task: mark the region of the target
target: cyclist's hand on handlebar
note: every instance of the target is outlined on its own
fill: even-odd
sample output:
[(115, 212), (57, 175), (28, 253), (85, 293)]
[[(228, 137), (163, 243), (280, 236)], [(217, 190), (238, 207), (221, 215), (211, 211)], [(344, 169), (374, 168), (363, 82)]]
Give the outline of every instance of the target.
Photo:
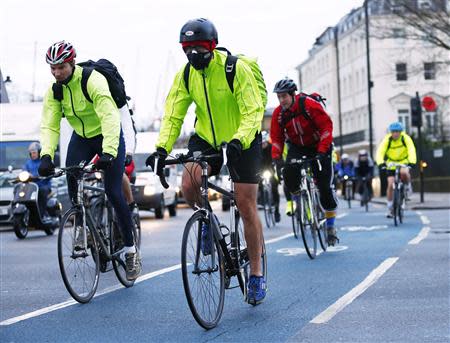
[[(156, 151), (149, 156), (146, 160), (146, 166), (150, 166), (155, 173), (159, 176), (164, 176), (164, 171), (165, 163), (164, 163), (168, 155), (167, 151), (164, 148), (158, 147)], [(154, 170), (155, 164), (155, 159), (158, 158), (157, 170), (156, 171)]]
[(315, 158), (316, 159), (319, 161), (320, 161), (324, 160), (327, 156), (327, 154), (326, 153), (318, 152), (317, 151)]
[(412, 169), (415, 165), (416, 164), (410, 163), (408, 163), (409, 168)]
[(125, 166), (129, 166), (132, 162), (133, 158), (131, 154), (126, 154), (125, 159)]
[(242, 151), (242, 146), (241, 142), (237, 139), (233, 139), (229, 143), (228, 142), (226, 154), (227, 152), (227, 159), (232, 163), (236, 163), (239, 159), (241, 157)]
[(46, 177), (51, 175), (54, 174), (55, 170), (55, 166), (51, 159), (50, 155), (43, 155), (41, 158), (41, 162), (39, 166), (38, 171), (39, 175)]
[(274, 159), (273, 161), (275, 166), (276, 172), (279, 180), (281, 180), (283, 179), (282, 174), (282, 169), (284, 165), (284, 163), (282, 159)]
[(387, 165), (386, 167), (386, 163), (382, 163), (378, 165), (379, 169), (386, 169)]
[(106, 153), (103, 153), (100, 157), (95, 163), (95, 168), (99, 170), (105, 170), (111, 166), (112, 166), (113, 163), (115, 158), (110, 154)]

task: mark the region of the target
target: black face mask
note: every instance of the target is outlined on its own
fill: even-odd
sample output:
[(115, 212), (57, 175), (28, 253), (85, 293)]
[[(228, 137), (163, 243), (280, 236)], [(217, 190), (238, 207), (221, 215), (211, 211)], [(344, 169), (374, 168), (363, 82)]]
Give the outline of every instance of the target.
[(201, 70), (206, 68), (209, 64), (212, 58), (212, 54), (211, 52), (199, 53), (194, 51), (194, 52), (189, 53), (188, 52), (187, 57), (191, 65), (197, 70)]

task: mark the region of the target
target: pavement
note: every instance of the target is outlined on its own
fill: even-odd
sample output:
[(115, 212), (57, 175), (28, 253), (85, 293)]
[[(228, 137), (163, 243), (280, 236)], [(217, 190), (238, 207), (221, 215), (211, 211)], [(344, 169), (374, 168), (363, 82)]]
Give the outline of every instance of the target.
[[(415, 210), (431, 210), (446, 209), (450, 209), (450, 193), (424, 193), (424, 201), (422, 204), (420, 201), (420, 193), (415, 192), (410, 196), (410, 200), (407, 203), (408, 208)], [(386, 204), (386, 197), (376, 197), (372, 199), (372, 203), (382, 204)]]

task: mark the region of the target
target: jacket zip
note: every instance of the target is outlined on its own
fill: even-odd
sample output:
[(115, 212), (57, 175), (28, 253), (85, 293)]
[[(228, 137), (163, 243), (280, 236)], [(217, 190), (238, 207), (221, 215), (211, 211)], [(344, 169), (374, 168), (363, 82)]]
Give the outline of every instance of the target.
[(82, 120), (76, 113), (74, 108), (72, 94), (71, 88), (68, 85), (67, 87), (69, 90), (71, 101), (71, 105), (73, 113), (80, 121), (82, 125), (82, 130), (84, 139), (85, 138), (87, 138), (85, 134), (84, 122)]
[(206, 100), (207, 108), (210, 120), (211, 126), (214, 142), (214, 149), (217, 149), (217, 145), (215, 133), (214, 126), (211, 113), (210, 106), (208, 98), (208, 95), (206, 87), (206, 77), (204, 73), (202, 73), (203, 83)]

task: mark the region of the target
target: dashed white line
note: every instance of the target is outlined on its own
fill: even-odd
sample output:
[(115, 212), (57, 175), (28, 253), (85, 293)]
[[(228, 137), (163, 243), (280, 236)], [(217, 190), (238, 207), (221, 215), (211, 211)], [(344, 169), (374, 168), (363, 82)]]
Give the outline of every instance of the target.
[(336, 217), (336, 219), (339, 219), (344, 217), (348, 215), (348, 213), (340, 213), (342, 214), (338, 214)]
[[(23, 315), (4, 320), (5, 321), (0, 322), (0, 326), (5, 326), (17, 323), (18, 322), (35, 317), (48, 313), (71, 306), (79, 303), (74, 300), (69, 300), (64, 302), (46, 307)], [(164, 274), (181, 268), (181, 264), (176, 265), (165, 268), (143, 275), (136, 280), (135, 284), (155, 277)], [(97, 297), (109, 293), (113, 292), (119, 289), (123, 289), (124, 287), (120, 285), (115, 285), (97, 293), (94, 297)]]
[(419, 244), (422, 240), (426, 238), (430, 230), (430, 228), (428, 227), (424, 227), (419, 233), (416, 237), (408, 242), (409, 245), (415, 245)]
[(266, 241), (265, 242), (266, 245), (269, 244), (286, 239), (287, 238), (294, 236), (294, 235), (295, 234), (291, 233), (289, 234), (288, 234), (274, 238), (270, 239)]
[(310, 321), (310, 323), (317, 324), (322, 324), (326, 323), (334, 317), (338, 313), (342, 310), (372, 285), (390, 268), (391, 268), (398, 259), (398, 257), (391, 257), (382, 262), (379, 266), (375, 269), (359, 284), (339, 299), (333, 304), (325, 310)]
[(420, 218), (423, 224), (426, 225), (430, 224), (430, 221), (428, 217), (424, 215), (420, 215)]

